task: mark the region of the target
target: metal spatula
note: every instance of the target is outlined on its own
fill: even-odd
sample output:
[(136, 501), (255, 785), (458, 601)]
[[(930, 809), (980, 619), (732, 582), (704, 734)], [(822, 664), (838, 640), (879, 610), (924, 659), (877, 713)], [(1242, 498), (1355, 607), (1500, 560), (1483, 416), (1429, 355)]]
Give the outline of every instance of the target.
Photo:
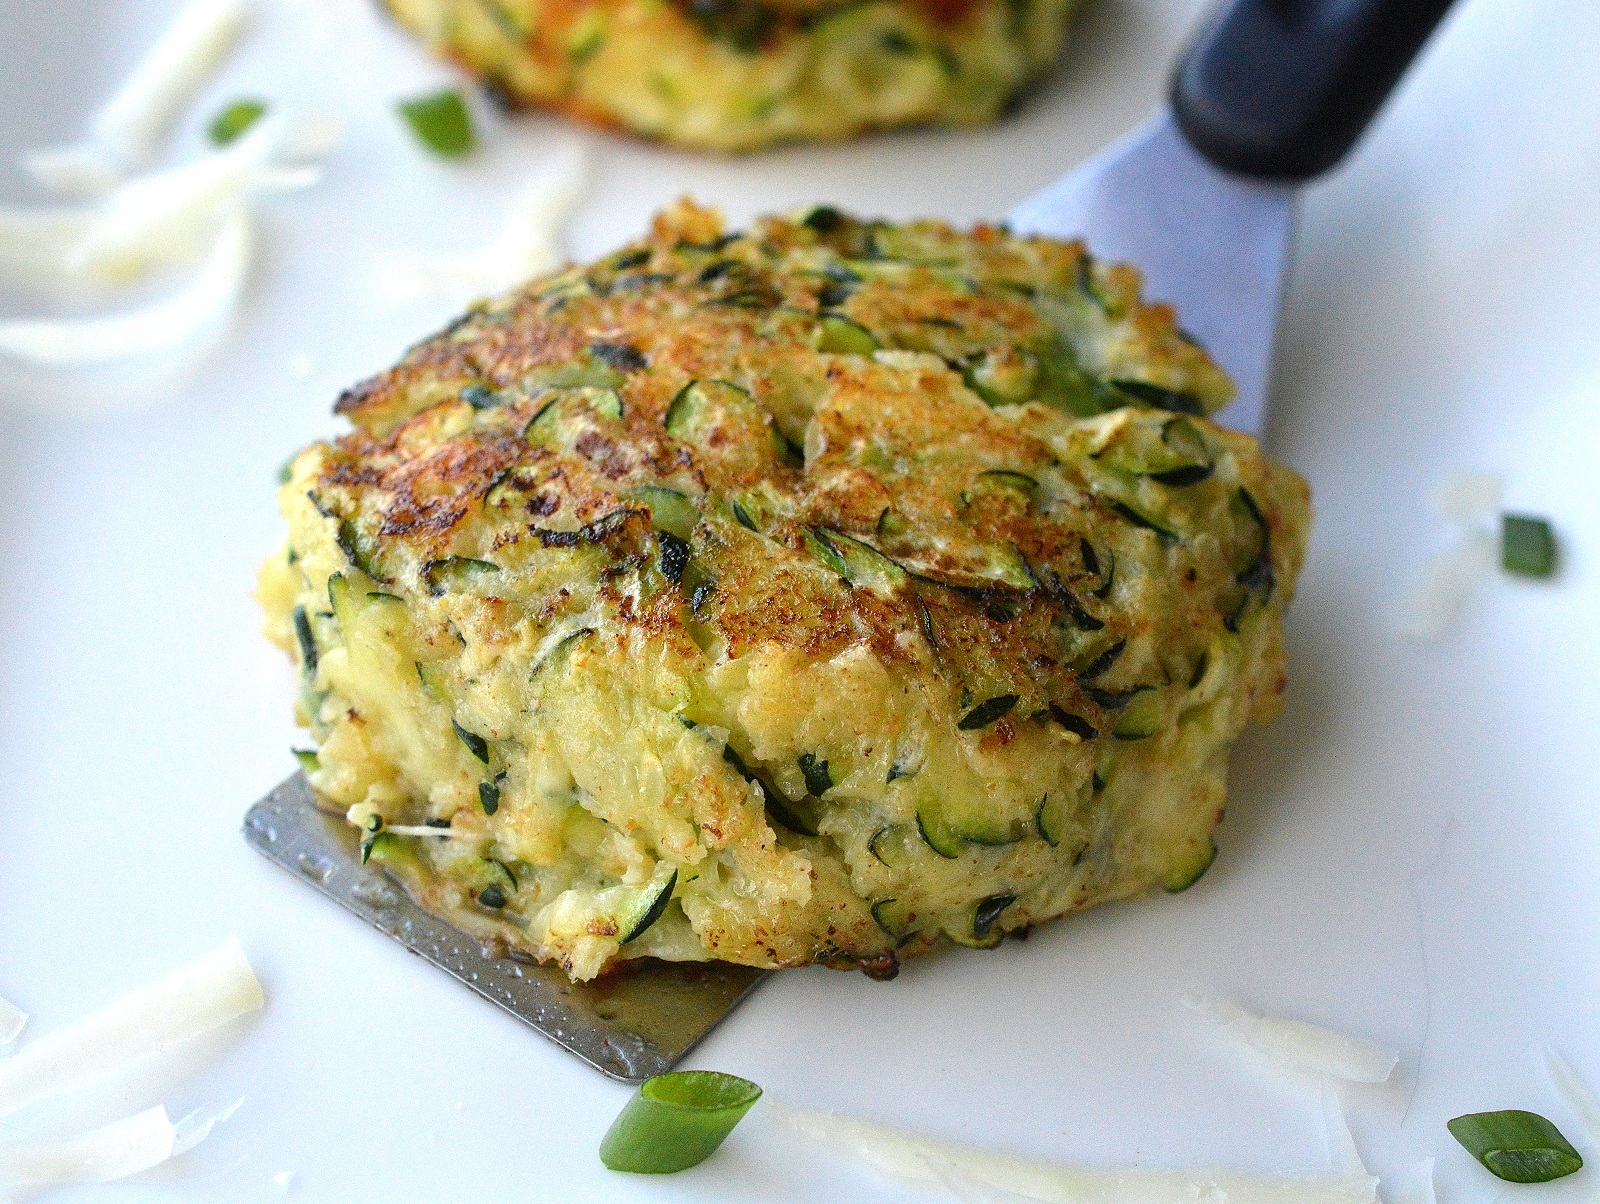
[[(1019, 206), (1009, 220), (1018, 231), (1084, 238), (1097, 257), (1137, 263), (1146, 275), (1146, 295), (1175, 303), (1187, 331), (1206, 346), (1239, 385), (1239, 398), (1221, 415), (1231, 426), (1258, 433), (1263, 429), (1274, 332), (1292, 234), (1296, 188), (1335, 164), (1354, 143), (1447, 9), (1451, 0), (1239, 0), (1208, 25), (1174, 74), (1171, 107), (1118, 146)], [(350, 910), (608, 1075), (631, 1083), (671, 1069), (765, 976), (765, 972), (724, 964), (637, 963), (591, 984), (574, 984), (558, 969), (502, 958), (417, 907), (377, 867), (360, 865), (356, 833), (341, 819), (318, 811), (305, 778), (296, 774), (249, 811), (243, 831), (250, 844)]]

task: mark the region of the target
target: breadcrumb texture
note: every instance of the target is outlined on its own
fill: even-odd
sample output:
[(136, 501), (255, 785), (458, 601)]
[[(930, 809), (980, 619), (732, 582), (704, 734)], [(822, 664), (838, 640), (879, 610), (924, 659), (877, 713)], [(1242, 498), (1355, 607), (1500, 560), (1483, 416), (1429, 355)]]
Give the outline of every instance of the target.
[[(354, 431), (299, 453), (279, 494), (290, 542), (261, 572), (268, 633), (301, 664), (299, 716), (320, 745), (309, 777), (423, 905), (468, 931), (590, 979), (621, 958), (720, 959), (767, 968), (821, 963), (891, 975), (902, 959), (948, 942), (981, 947), (1070, 910), (1196, 880), (1213, 859), (1230, 745), (1248, 721), (1273, 718), (1286, 684), (1282, 628), (1310, 524), (1305, 482), (1205, 416), (1228, 399), (1229, 382), (1161, 306), (1141, 303), (1136, 271), (1093, 263), (1078, 244), (928, 223), (866, 223), (824, 207), (726, 234), (718, 215), (686, 201), (658, 216), (648, 238), (479, 306), (337, 402)], [(445, 837), (391, 834), (388, 826), (427, 824)]]
[(865, 3), (806, 0), (384, 0), (392, 14), (433, 49), (483, 78), (504, 102), (560, 110), (578, 118), (695, 148), (739, 152), (790, 141), (842, 139), (870, 130), (909, 125), (970, 125), (993, 120), (1013, 97), (1056, 59), (1076, 0), (880, 0)]

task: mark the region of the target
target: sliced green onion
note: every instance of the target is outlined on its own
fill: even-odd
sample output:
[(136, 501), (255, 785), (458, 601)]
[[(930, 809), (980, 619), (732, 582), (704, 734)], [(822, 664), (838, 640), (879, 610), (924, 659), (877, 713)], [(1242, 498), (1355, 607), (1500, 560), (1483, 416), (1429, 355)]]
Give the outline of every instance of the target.
[(736, 1076), (710, 1071), (681, 1071), (659, 1075), (645, 1081), (609, 1128), (600, 1146), (600, 1160), (610, 1170), (652, 1174), (672, 1173), (698, 1165), (713, 1153), (763, 1093), (758, 1085)]
[(1556, 569), (1557, 551), (1553, 529), (1548, 521), (1539, 517), (1506, 513), (1502, 517), (1502, 566), (1508, 573), (1535, 578), (1549, 578)]
[(208, 128), (208, 136), (211, 142), (218, 146), (228, 145), (250, 128), (267, 110), (266, 102), (256, 99), (240, 99), (229, 104), (217, 114)]
[(1457, 1141), (1492, 1173), (1503, 1180), (1520, 1183), (1542, 1183), (1569, 1175), (1582, 1168), (1582, 1157), (1550, 1121), (1534, 1113), (1515, 1109), (1460, 1116), (1448, 1122), (1448, 1128)]
[(320, 767), (319, 755), (316, 750), (293, 748), (291, 751), (299, 764), (302, 771), (309, 774), (318, 771)]
[(470, 117), (461, 93), (453, 88), (399, 102), (398, 110), (418, 139), (437, 154), (448, 157), (461, 157), (475, 148), (476, 140)]

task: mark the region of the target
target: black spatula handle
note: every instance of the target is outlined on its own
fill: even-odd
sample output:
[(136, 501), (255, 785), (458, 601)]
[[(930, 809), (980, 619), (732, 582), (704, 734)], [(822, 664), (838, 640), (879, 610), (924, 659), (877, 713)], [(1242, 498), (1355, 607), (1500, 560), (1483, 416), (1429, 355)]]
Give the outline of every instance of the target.
[(1352, 147), (1451, 5), (1452, 0), (1235, 0), (1210, 21), (1180, 62), (1172, 83), (1172, 103), (1179, 124), (1190, 142), (1211, 161), (1230, 172), (1285, 181), (1306, 180), (1332, 167)]

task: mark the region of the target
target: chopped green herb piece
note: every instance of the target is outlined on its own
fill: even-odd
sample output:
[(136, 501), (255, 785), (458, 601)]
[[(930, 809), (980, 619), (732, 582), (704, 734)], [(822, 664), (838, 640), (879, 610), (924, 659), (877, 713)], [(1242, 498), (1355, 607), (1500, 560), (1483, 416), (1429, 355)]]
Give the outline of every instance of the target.
[(1542, 1183), (1569, 1175), (1584, 1165), (1581, 1156), (1552, 1123), (1540, 1115), (1520, 1110), (1506, 1110), (1460, 1116), (1447, 1122), (1451, 1135), (1493, 1174), (1506, 1181), (1521, 1183)]
[(437, 154), (448, 157), (461, 157), (475, 148), (476, 140), (469, 113), (460, 92), (454, 89), (447, 89), (435, 93), (399, 102), (398, 110), (418, 139)]
[(320, 762), (318, 754), (315, 750), (301, 749), (296, 748), (291, 750), (302, 771), (307, 774), (315, 772), (320, 769)]
[(491, 816), (496, 813), (500, 805), (500, 789), (497, 783), (489, 781), (482, 781), (478, 786), (481, 807), (485, 814)]
[(672, 1173), (698, 1165), (710, 1156), (760, 1097), (762, 1088), (744, 1078), (711, 1071), (679, 1071), (656, 1076), (645, 1081), (608, 1130), (600, 1145), (600, 1160), (610, 1170), (652, 1174)]
[(1557, 549), (1553, 529), (1548, 521), (1539, 517), (1507, 513), (1502, 516), (1502, 564), (1505, 571), (1517, 575), (1535, 578), (1549, 578), (1556, 569)]
[(228, 145), (244, 133), (268, 111), (265, 102), (255, 99), (240, 99), (229, 104), (217, 114), (208, 128), (208, 136), (211, 142), (218, 146)]

